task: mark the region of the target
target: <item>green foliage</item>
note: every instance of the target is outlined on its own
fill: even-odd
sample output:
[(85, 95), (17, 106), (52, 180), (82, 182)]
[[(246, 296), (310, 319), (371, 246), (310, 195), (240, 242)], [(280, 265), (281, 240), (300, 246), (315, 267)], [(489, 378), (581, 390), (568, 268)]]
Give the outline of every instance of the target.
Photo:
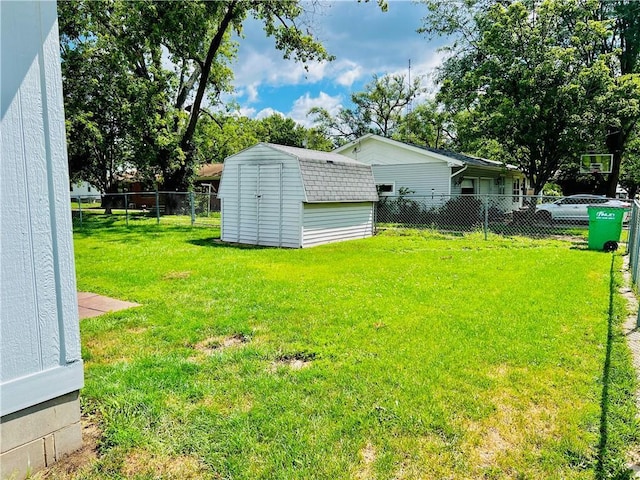
[(398, 129), (403, 117), (403, 111), (410, 102), (424, 90), (421, 86), (421, 77), (416, 78), (410, 85), (406, 80), (404, 75), (387, 75), (380, 77), (374, 75), (372, 81), (364, 87), (363, 91), (354, 93), (350, 96), (354, 108), (342, 108), (334, 117), (325, 109), (318, 107), (312, 108), (309, 113), (324, 134), (333, 138), (335, 145), (340, 145), (356, 139), (368, 133), (373, 133), (386, 137), (391, 137)]
[(446, 112), (439, 109), (437, 103), (433, 100), (427, 100), (417, 105), (405, 115), (398, 119), (398, 126), (396, 130), (392, 135), (393, 139), (411, 144), (436, 148), (445, 148), (452, 142), (453, 138), (451, 132), (451, 122), (450, 115)]
[[(572, 7), (562, 2), (545, 2), (532, 7), (522, 2), (514, 2), (505, 6), (499, 3), (493, 4), (483, 13), (479, 13), (473, 18), (474, 40), (471, 47), (446, 61), (442, 73), (442, 86), (439, 97), (450, 109), (470, 112), (468, 125), (473, 127), (480, 138), (488, 138), (500, 144), (509, 156), (510, 163), (517, 164), (529, 178), (537, 194), (563, 162), (583, 148), (577, 140), (588, 126), (584, 122), (595, 115), (593, 101), (585, 102), (585, 98), (593, 98), (605, 92), (609, 72), (603, 57), (591, 65), (586, 65), (579, 53), (579, 46), (605, 34), (597, 23), (583, 21), (588, 14), (576, 5)], [(473, 130), (469, 128), (463, 133), (474, 134)]]
[(562, 196), (562, 190), (558, 184), (553, 182), (548, 182), (544, 187), (542, 192), (544, 196)]
[(640, 46), (638, 33), (638, 4), (633, 2), (568, 2), (553, 0), (542, 2), (501, 2), (487, 0), (462, 3), (425, 1), (429, 9), (422, 32), (430, 34), (455, 34), (457, 39), (449, 49), (453, 54), (445, 63), (441, 73), (442, 85), (439, 98), (447, 107), (456, 123), (457, 143), (462, 150), (482, 156), (478, 151), (487, 140), (496, 144), (493, 152), (497, 157), (521, 166), (537, 193), (560, 168), (575, 162), (584, 151), (608, 151), (614, 154), (614, 173), (608, 176), (605, 188), (610, 195), (615, 189), (622, 154), (640, 116), (637, 108), (640, 89), (630, 68)]
[(218, 113), (203, 117), (200, 121), (196, 137), (197, 149), (199, 153), (200, 163), (222, 163), (225, 158), (260, 142), (266, 142), (330, 152), (333, 147), (332, 141), (315, 128), (308, 129), (298, 124), (293, 120), (276, 113), (268, 117), (258, 120), (226, 113)]
[[(250, 15), (262, 21), (267, 35), (274, 38), (276, 46), (284, 55), (297, 61), (328, 60), (332, 58), (308, 30), (300, 27), (297, 22), (304, 12), (304, 4), (297, 1), (170, 1), (158, 2), (111, 0), (103, 2), (77, 0), (58, 4), (59, 11), (64, 83), (70, 150), (73, 154), (72, 172), (79, 175), (103, 170), (112, 157), (112, 173), (130, 163), (149, 178), (159, 178), (164, 190), (186, 189), (203, 154), (198, 148), (208, 141), (197, 137), (204, 129), (198, 127), (202, 117), (204, 99), (213, 107), (219, 104), (221, 93), (231, 91), (232, 72), (229, 65), (235, 54), (235, 47), (230, 39), (231, 30), (241, 31), (244, 20)], [(110, 134), (108, 139), (103, 139), (104, 129)], [(100, 185), (95, 178), (84, 178)]]

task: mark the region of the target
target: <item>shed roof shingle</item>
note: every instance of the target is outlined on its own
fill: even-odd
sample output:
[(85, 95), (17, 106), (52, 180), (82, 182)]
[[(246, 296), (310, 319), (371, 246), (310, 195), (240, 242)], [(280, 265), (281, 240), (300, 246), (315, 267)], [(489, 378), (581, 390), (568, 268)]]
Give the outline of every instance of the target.
[(378, 201), (378, 196), (371, 167), (339, 154), (285, 146), (273, 144), (266, 144), (272, 148), (297, 158), (308, 203), (334, 202), (355, 202)]

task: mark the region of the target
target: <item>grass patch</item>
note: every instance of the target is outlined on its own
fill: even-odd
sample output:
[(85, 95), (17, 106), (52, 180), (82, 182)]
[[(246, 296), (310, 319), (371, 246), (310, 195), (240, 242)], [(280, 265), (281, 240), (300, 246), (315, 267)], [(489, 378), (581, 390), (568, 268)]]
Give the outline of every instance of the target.
[[(76, 230), (75, 239), (78, 288), (141, 303), (140, 308), (83, 320), (81, 325), (86, 372), (83, 410), (100, 417), (103, 426), (99, 457), (90, 473), (91, 478), (179, 476), (197, 478), (554, 478), (577, 479), (623, 475), (625, 448), (636, 439), (633, 399), (634, 377), (624, 341), (616, 332), (625, 307), (611, 293), (611, 254), (588, 251), (567, 241), (493, 237), (485, 242), (481, 233), (455, 237), (427, 232), (390, 230), (374, 238), (299, 250), (239, 247), (216, 243), (217, 230), (150, 225), (132, 229), (120, 227)], [(136, 473), (129, 470), (132, 462), (145, 467)]]

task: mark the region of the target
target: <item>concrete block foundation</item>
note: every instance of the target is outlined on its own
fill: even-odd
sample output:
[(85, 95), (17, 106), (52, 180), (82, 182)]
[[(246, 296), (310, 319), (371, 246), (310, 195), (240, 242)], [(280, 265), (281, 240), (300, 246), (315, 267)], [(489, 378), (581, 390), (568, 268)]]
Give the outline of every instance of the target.
[(0, 480), (21, 480), (41, 469), (51, 465), (65, 455), (73, 452), (82, 446), (79, 397), (76, 391), (16, 412), (0, 417)]

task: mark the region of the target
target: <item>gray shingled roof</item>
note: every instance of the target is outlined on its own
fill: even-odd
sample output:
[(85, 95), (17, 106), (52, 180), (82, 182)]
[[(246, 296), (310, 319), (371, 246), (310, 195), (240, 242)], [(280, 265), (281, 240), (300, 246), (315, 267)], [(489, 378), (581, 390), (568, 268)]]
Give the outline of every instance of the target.
[(271, 147), (298, 159), (307, 201), (309, 203), (334, 202), (355, 202), (378, 201), (378, 197), (371, 166), (361, 163), (342, 155), (333, 153), (271, 144), (266, 144)]
[(443, 149), (439, 149), (415, 145), (419, 148), (435, 153), (459, 160), (469, 165), (485, 167), (502, 168), (506, 168), (512, 170), (517, 170), (516, 166), (497, 161), (471, 156)]

